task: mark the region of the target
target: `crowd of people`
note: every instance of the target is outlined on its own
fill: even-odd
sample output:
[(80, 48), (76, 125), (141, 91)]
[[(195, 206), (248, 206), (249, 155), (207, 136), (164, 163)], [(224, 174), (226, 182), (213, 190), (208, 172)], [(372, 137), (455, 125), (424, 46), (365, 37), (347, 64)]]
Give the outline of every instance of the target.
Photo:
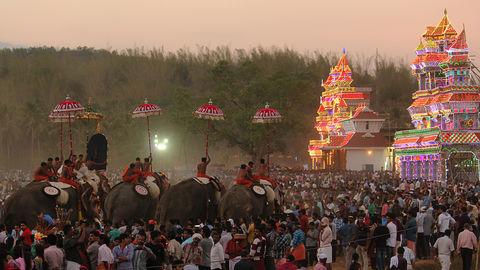
[[(121, 224), (112, 224), (106, 220), (100, 224), (83, 221), (73, 224), (66, 221), (54, 220), (47, 215), (40, 215), (38, 226), (31, 229), (24, 223), (11, 228), (0, 227), (0, 259), (6, 269), (122, 269), (304, 269), (311, 267), (317, 270), (332, 269), (333, 265), (342, 269), (414, 269), (420, 261), (434, 261), (444, 269), (450, 269), (453, 254), (459, 254), (462, 260), (462, 270), (474, 269), (479, 229), (479, 203), (480, 182), (439, 183), (420, 180), (403, 182), (390, 172), (330, 172), (273, 170), (270, 174), (277, 182), (284, 195), (282, 211), (271, 216), (236, 220), (192, 220), (185, 224), (174, 223), (168, 228), (154, 220), (125, 221)], [(230, 171), (225, 173), (229, 179), (236, 179)]]

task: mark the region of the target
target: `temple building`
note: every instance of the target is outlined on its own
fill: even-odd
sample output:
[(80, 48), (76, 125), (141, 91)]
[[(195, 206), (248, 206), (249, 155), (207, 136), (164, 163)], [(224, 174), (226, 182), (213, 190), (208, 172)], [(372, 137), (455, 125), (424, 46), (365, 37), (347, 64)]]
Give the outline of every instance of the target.
[(311, 160), (311, 167), (315, 170), (381, 170), (385, 168), (389, 153), (389, 143), (385, 136), (380, 131), (385, 120), (369, 108), (371, 88), (352, 86), (353, 79), (351, 70), (346, 56), (345, 51), (336, 66), (332, 67), (328, 77), (321, 85), (325, 90), (321, 96), (321, 100), (317, 114), (315, 127), (319, 134), (319, 138), (310, 141), (308, 149)]
[(470, 59), (465, 30), (457, 33), (450, 22), (445, 9), (444, 15), (437, 26), (428, 26), (415, 52), (416, 56), (411, 65), (412, 71), (418, 82), (418, 89), (413, 95), (413, 101), (408, 109), (414, 129), (396, 132), (394, 142), (396, 167), (402, 179), (453, 180), (479, 180), (480, 135), (479, 120), (480, 86), (473, 81), (472, 74), (472, 64)]

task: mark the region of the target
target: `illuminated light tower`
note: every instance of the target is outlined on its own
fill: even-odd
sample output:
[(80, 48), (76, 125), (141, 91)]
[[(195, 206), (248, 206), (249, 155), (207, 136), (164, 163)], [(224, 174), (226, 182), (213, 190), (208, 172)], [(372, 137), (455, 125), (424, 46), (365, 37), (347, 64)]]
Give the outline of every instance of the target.
[(466, 39), (465, 27), (458, 35), (451, 24), (446, 11), (437, 26), (428, 26), (416, 50), (416, 56), (411, 65), (412, 73), (416, 76), (418, 83), (418, 89), (413, 95), (413, 102), (407, 109), (411, 117), (411, 121), (414, 129), (396, 132), (394, 145), (396, 160), (396, 167), (402, 179), (407, 180), (421, 179), (442, 181), (467, 180), (475, 181), (479, 179), (480, 135), (479, 117), (480, 97), (480, 86), (474, 82), (471, 77), (472, 64), (469, 55), (469, 50)]

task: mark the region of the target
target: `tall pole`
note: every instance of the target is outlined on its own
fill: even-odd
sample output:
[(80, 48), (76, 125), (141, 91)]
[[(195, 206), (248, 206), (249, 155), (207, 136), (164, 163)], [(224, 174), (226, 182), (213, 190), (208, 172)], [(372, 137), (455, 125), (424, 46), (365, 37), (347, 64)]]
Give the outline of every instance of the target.
[(206, 135), (205, 148), (205, 152), (206, 156), (204, 157), (208, 157), (208, 153), (209, 139), (209, 133), (210, 125), (210, 121), (211, 120), (207, 119), (207, 124)]
[(63, 164), (64, 159), (63, 152), (63, 120), (61, 120), (60, 123), (60, 155), (61, 161)]
[(151, 138), (151, 133), (150, 129), (149, 116), (146, 117), (147, 123), (148, 139), (149, 148), (149, 152), (150, 166), (152, 172), (153, 170), (153, 164), (152, 155)]
[(70, 152), (70, 156), (69, 159), (72, 156), (73, 152), (73, 137), (71, 127), (71, 115), (69, 112), (68, 117), (69, 133)]
[(269, 177), (270, 167), (270, 152), (269, 154), (270, 150), (270, 142), (268, 136), (270, 133), (270, 128), (269, 123), (265, 124), (267, 125), (267, 146), (266, 144), (267, 148), (267, 159), (266, 163), (267, 167), (267, 174)]

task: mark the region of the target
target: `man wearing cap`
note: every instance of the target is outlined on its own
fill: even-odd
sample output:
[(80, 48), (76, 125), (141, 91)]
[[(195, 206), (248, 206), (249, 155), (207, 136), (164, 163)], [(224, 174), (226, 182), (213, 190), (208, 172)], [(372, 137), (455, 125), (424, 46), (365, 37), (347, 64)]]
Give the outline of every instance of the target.
[(463, 270), (470, 270), (472, 265), (472, 258), (473, 252), (477, 247), (477, 239), (474, 233), (471, 230), (473, 229), (469, 223), (464, 223), (464, 230), (458, 235), (457, 246), (457, 253), (461, 255), (463, 263)]
[(331, 270), (332, 256), (332, 245), (331, 245), (333, 238), (332, 231), (329, 225), (330, 225), (330, 221), (327, 217), (323, 217), (320, 222), (319, 246), (318, 253), (318, 256), (322, 254), (326, 255), (326, 261), (325, 265), (327, 269)]

